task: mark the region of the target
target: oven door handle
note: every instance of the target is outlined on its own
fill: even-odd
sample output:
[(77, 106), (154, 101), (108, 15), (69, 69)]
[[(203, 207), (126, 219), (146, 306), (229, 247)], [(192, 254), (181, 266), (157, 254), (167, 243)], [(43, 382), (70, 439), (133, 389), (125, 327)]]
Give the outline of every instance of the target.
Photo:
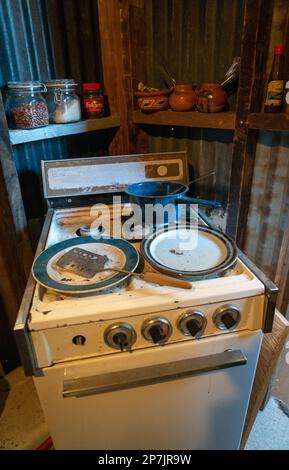
[(241, 350), (226, 350), (224, 352), (172, 362), (131, 369), (91, 376), (79, 378), (68, 379), (63, 382), (63, 390), (62, 394), (64, 398), (73, 397), (81, 397), (117, 391), (136, 387), (145, 386), (188, 377), (198, 374), (211, 372), (227, 368), (244, 365), (248, 362)]

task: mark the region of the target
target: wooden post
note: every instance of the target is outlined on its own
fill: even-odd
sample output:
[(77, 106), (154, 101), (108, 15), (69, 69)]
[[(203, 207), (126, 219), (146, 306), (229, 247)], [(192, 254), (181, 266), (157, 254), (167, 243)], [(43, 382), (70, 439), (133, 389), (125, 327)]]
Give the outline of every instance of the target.
[(229, 193), (227, 226), (226, 230), (229, 235), (235, 238), (240, 248), (244, 248), (246, 228), (254, 166), (257, 137), (257, 131), (248, 129), (248, 118), (250, 112), (259, 111), (263, 99), (265, 84), (264, 77), (272, 17), (273, 5), (272, 0), (246, 0), (245, 4), (244, 23), (241, 48), (241, 60), (238, 95), (237, 99), (236, 120), (233, 144), (232, 166)]
[(286, 311), (288, 306), (289, 300), (289, 215), (288, 217), (281, 245), (278, 261), (275, 278), (275, 284), (279, 287), (279, 291), (277, 299), (277, 307), (283, 315), (286, 315)]
[[(143, 151), (145, 147), (145, 140), (142, 135), (142, 140), (132, 121), (133, 105), (133, 69), (135, 72), (136, 57), (132, 63), (132, 52), (135, 58), (137, 49), (139, 50), (137, 60), (139, 62), (144, 60), (144, 55), (145, 45), (143, 44), (144, 38), (144, 2), (132, 0), (98, 0), (98, 10), (104, 84), (108, 96), (111, 115), (116, 114), (120, 115), (121, 125), (110, 146), (109, 151), (111, 155), (127, 154), (136, 152), (136, 147), (135, 142), (138, 141), (138, 145)], [(135, 30), (136, 26), (138, 29), (137, 35)]]
[[(7, 204), (7, 208), (2, 208), (7, 215), (11, 207), (12, 219), (9, 223), (14, 224), (14, 229), (16, 232), (19, 262), (22, 263), (21, 272), (25, 274), (26, 279), (28, 278), (33, 258), (31, 245), (29, 237), (27, 224), (17, 170), (14, 162), (12, 147), (10, 143), (9, 133), (1, 93), (0, 94), (0, 161), (1, 171), (0, 184), (3, 186), (2, 191), (7, 194), (8, 199), (2, 204)], [(14, 243), (12, 239), (10, 243)], [(12, 227), (10, 231), (12, 233)]]

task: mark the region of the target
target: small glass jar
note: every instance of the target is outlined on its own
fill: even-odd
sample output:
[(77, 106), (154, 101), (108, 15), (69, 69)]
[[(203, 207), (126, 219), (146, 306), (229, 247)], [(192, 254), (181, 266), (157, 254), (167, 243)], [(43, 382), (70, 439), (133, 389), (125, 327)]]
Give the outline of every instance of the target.
[(104, 98), (102, 92), (101, 83), (83, 83), (83, 105), (85, 112), (86, 118), (96, 118), (101, 117), (105, 114), (104, 103)]
[(34, 81), (24, 81), (22, 82), (9, 82), (6, 103), (6, 109), (8, 113), (11, 127), (22, 129), (28, 129), (46, 126), (49, 124), (48, 111), (46, 102), (41, 92), (45, 91), (45, 87), (42, 83)]
[(62, 124), (81, 120), (81, 109), (80, 100), (76, 92), (77, 83), (72, 79), (59, 79), (55, 80), (50, 80), (45, 83), (47, 90), (46, 100), (47, 102), (50, 123)]

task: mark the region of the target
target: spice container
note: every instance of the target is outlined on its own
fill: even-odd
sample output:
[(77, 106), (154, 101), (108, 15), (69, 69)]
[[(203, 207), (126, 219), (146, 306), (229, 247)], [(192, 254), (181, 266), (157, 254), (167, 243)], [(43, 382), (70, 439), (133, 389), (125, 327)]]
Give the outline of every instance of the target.
[(23, 129), (28, 129), (46, 126), (49, 122), (47, 105), (42, 93), (45, 89), (45, 87), (41, 82), (26, 81), (21, 82), (8, 82), (8, 91), (7, 95), (6, 108), (10, 118), (11, 124), (13, 127)]
[(83, 83), (83, 103), (85, 114), (87, 118), (96, 118), (104, 116), (104, 98), (102, 92), (101, 83)]
[(52, 80), (45, 82), (47, 89), (47, 94), (46, 98), (48, 109), (50, 122), (60, 124), (78, 121), (81, 120), (81, 111), (80, 100), (76, 92), (77, 83), (72, 79), (59, 79), (55, 80)]

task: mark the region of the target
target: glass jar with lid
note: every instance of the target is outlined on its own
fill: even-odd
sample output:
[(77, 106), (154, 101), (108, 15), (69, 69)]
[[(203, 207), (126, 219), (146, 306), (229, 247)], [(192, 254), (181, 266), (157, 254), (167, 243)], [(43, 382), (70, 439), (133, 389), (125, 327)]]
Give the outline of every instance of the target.
[(83, 104), (85, 112), (87, 118), (96, 118), (104, 116), (104, 97), (102, 93), (102, 87), (100, 83), (94, 82), (96, 83), (83, 83)]
[(36, 81), (22, 81), (17, 82), (8, 82), (8, 90), (6, 104), (6, 109), (8, 113), (11, 126), (20, 129), (28, 129), (46, 126), (49, 122), (47, 105), (45, 99), (42, 95), (42, 92), (46, 90), (43, 83)]
[(78, 121), (81, 120), (81, 109), (80, 100), (76, 92), (77, 83), (72, 79), (57, 79), (44, 82), (47, 88), (46, 100), (49, 114), (49, 121), (52, 123), (56, 123), (60, 124)]

